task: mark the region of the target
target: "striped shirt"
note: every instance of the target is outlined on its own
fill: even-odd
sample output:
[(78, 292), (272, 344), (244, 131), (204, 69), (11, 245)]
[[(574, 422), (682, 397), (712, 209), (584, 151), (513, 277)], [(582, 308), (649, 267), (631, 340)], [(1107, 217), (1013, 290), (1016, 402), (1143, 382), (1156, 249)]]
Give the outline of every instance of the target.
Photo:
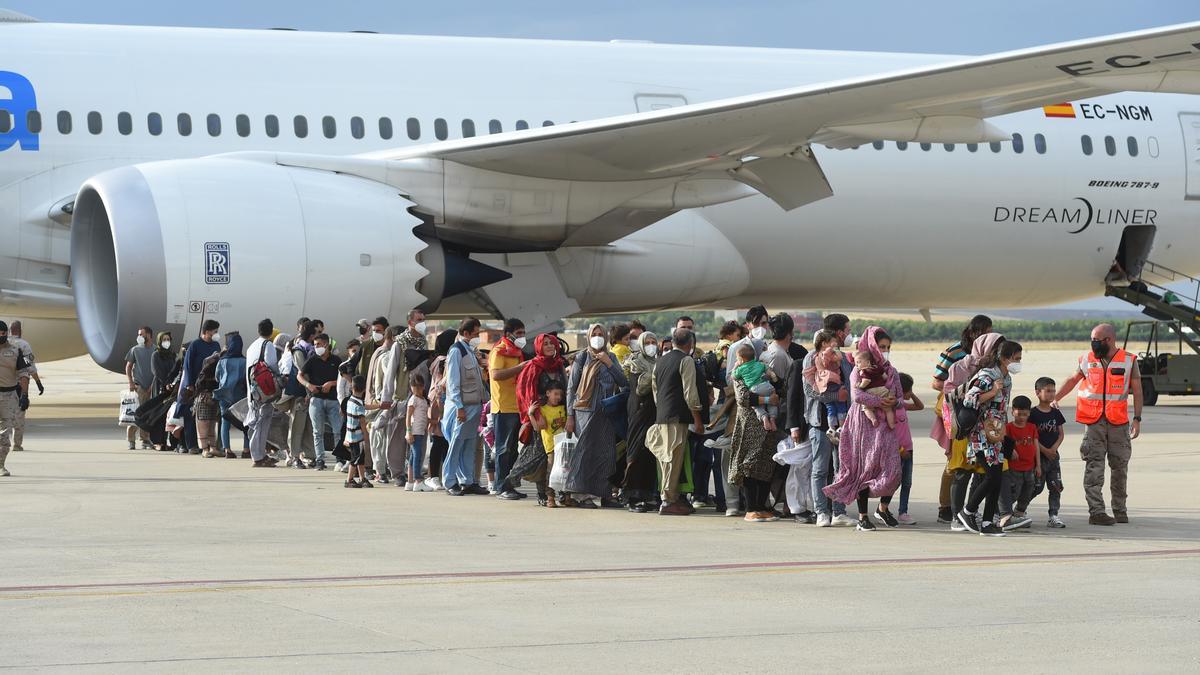
[(961, 341), (953, 344), (942, 352), (936, 365), (934, 375), (935, 379), (945, 382), (948, 378), (951, 366), (966, 357), (967, 353), (963, 347)]

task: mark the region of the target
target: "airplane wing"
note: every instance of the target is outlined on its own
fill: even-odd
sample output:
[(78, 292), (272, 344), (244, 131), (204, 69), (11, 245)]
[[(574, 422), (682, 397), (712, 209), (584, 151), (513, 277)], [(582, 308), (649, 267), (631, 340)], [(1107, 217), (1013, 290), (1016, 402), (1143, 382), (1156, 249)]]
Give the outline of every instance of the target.
[(811, 200), (814, 181), (824, 181), (805, 149), (811, 142), (846, 147), (876, 140), (939, 142), (1009, 141), (1010, 135), (984, 120), (998, 115), (1125, 90), (1200, 94), (1200, 22), (951, 61), (941, 64), (663, 110), (550, 127), (437, 143), (366, 155), (377, 159), (435, 158), (500, 173), (575, 181), (636, 181), (726, 172), (790, 209)]

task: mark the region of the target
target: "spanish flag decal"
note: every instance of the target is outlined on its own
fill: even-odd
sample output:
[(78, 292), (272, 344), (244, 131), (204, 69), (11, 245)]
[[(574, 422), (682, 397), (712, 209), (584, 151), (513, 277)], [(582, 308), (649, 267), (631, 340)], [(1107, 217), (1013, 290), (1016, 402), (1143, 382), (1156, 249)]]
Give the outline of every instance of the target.
[(1068, 103), (1061, 103), (1052, 105), (1044, 106), (1044, 112), (1046, 117), (1051, 118), (1076, 118), (1076, 114), (1072, 104)]

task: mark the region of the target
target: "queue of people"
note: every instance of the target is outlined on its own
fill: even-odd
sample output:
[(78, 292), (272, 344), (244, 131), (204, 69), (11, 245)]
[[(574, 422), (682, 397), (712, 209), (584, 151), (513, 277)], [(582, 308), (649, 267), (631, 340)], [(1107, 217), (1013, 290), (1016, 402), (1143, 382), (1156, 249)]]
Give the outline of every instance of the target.
[[(389, 484), (411, 491), (524, 499), (523, 482), (533, 483), (539, 506), (624, 509), (683, 517), (704, 508), (759, 524), (787, 518), (821, 527), (850, 526), (865, 532), (917, 523), (908, 508), (913, 479), (913, 436), (909, 414), (926, 406), (913, 390), (913, 379), (890, 362), (894, 338), (881, 326), (867, 326), (856, 340), (848, 316), (830, 313), (807, 349), (796, 338), (792, 317), (755, 306), (741, 323), (727, 322), (714, 352), (699, 349), (691, 318), (681, 316), (670, 336), (657, 336), (638, 323), (590, 326), (577, 352), (553, 332), (529, 340), (521, 320), (506, 319), (502, 336), (486, 353), (480, 349), (482, 324), (472, 317), (436, 335), (431, 350), (424, 313), (413, 309), (400, 326), (383, 317), (358, 323), (359, 336), (339, 351), (319, 320), (298, 320), (295, 337), (279, 332), (268, 318), (257, 326), (257, 337), (244, 351), (240, 334), (228, 333), (222, 348), (217, 321), (205, 321), (197, 340), (174, 350), (172, 335), (142, 328), (129, 355), (128, 383), (147, 409), (170, 401), (161, 434), (154, 422), (127, 436), (131, 450), (139, 433), (145, 446), (210, 457), (251, 458), (255, 467), (287, 466), (325, 471), (331, 455), (347, 489)], [(1066, 527), (1059, 514), (1065, 419), (1055, 404), (1080, 385), (1078, 420), (1089, 426), (1082, 448), (1091, 524), (1129, 522), (1124, 495), (1130, 442), (1139, 433), (1141, 401), (1136, 359), (1116, 347), (1113, 326), (1099, 325), (1075, 373), (1059, 387), (1049, 377), (1039, 377), (1030, 396), (1012, 390), (1012, 375), (1021, 372), (1023, 347), (993, 330), (990, 318), (977, 315), (933, 366), (935, 423), (930, 435), (946, 452), (937, 520), (953, 529), (994, 536), (1032, 526), (1031, 501), (1048, 492), (1047, 528)], [(1102, 494), (1104, 462), (1112, 468), (1113, 517), (1106, 514)], [(246, 428), (241, 453), (230, 448), (230, 427)]]

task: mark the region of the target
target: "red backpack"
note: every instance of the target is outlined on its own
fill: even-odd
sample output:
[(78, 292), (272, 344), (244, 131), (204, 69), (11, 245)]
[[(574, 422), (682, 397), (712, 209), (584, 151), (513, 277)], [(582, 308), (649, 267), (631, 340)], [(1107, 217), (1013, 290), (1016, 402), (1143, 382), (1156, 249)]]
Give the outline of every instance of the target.
[(251, 371), (251, 377), (263, 400), (269, 400), (279, 395), (279, 377), (265, 364), (265, 350), (270, 341), (264, 339), (259, 358), (253, 365)]

